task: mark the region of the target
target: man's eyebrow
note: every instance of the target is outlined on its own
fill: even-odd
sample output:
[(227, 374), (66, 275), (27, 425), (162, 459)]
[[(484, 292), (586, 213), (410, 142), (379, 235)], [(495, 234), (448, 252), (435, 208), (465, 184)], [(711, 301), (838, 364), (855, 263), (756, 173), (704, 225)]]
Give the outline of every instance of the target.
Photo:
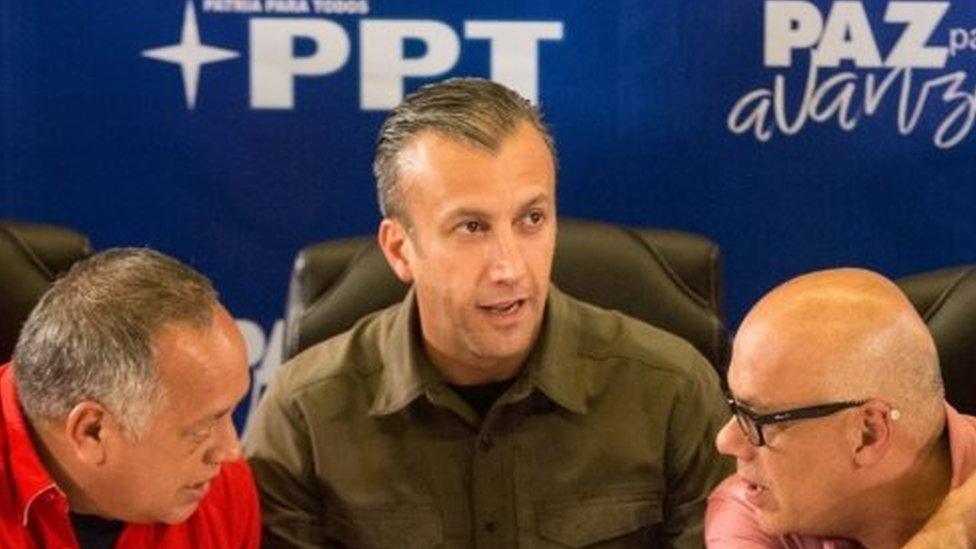
[(472, 217), (481, 218), (486, 217), (486, 213), (479, 209), (461, 206), (447, 211), (443, 216), (443, 219), (447, 220), (464, 217)]
[(208, 415), (197, 420), (191, 423), (190, 429), (195, 429), (207, 424), (218, 420), (225, 415), (232, 412), (233, 408), (225, 408), (213, 414)]
[[(442, 216), (442, 220), (451, 220), (459, 218), (471, 217), (476, 218), (484, 218), (488, 217), (488, 213), (481, 209), (465, 206), (460, 206), (447, 210)], [(541, 192), (524, 202), (519, 208), (519, 212), (521, 213), (541, 203), (549, 202), (549, 195), (545, 192)]]
[(210, 416), (208, 419), (213, 420), (217, 420), (227, 415), (232, 413), (235, 407), (236, 406), (231, 406), (225, 408)]
[(732, 398), (736, 404), (749, 409), (751, 411), (755, 411), (757, 404), (749, 399), (745, 398), (741, 398), (734, 395), (730, 391), (729, 398)]
[(549, 202), (549, 197), (548, 193), (541, 192), (525, 202), (520, 208), (521, 211), (529, 210), (530, 208), (539, 204)]

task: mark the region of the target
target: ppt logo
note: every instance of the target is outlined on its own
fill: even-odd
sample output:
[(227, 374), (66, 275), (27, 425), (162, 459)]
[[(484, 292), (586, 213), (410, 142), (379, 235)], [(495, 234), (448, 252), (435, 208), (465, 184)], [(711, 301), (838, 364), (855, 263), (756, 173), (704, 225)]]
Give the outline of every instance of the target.
[[(427, 19), (359, 19), (357, 44), (346, 29), (333, 20), (316, 17), (278, 17), (248, 16), (249, 53), (244, 57), (249, 65), (249, 104), (252, 109), (293, 109), (295, 105), (295, 82), (300, 78), (321, 78), (337, 72), (350, 62), (354, 49), (358, 48), (360, 105), (363, 110), (390, 110), (403, 99), (405, 78), (434, 77), (448, 72), (459, 62), (465, 41), (483, 40), (489, 43), (490, 78), (514, 89), (533, 102), (538, 100), (540, 44), (545, 41), (562, 41), (564, 23), (557, 21), (465, 21), (460, 32), (444, 22)], [(195, 108), (201, 70), (206, 64), (241, 58), (241, 52), (203, 43), (193, 1), (187, 0), (179, 44), (142, 50), (143, 57), (180, 65), (186, 103), (189, 109)], [(293, 45), (300, 40), (315, 45), (312, 53), (299, 55)], [(407, 55), (407, 42), (420, 42), (424, 46), (422, 55)], [(249, 14), (261, 9), (267, 15), (269, 3), (247, 3)], [(313, 11), (318, 4), (308, 4)]]

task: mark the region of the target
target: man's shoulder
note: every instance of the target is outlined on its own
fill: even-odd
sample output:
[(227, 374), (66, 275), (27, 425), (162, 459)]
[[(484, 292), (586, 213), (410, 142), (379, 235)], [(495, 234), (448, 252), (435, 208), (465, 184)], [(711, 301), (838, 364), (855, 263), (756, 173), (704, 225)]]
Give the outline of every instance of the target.
[(947, 409), (952, 411), (947, 413), (947, 419), (949, 422), (957, 424), (962, 429), (970, 433), (976, 433), (976, 416), (959, 412), (953, 407), (946, 402), (945, 405)]
[(720, 506), (726, 502), (734, 506), (734, 508), (751, 516), (754, 516), (756, 510), (754, 506), (748, 502), (746, 495), (748, 488), (748, 484), (737, 474), (733, 474), (722, 481), (712, 492), (708, 498), (710, 506), (714, 502)]
[(252, 474), (247, 461), (243, 459), (237, 461), (223, 464), (217, 476), (212, 479), (209, 491), (187, 524), (208, 528), (236, 527), (242, 529), (260, 514), (257, 492)]
[(38, 458), (34, 444), (29, 435), (29, 428), (17, 394), (12, 363), (0, 366), (0, 512), (19, 507), (24, 492), (30, 493), (52, 483)]
[(306, 349), (280, 366), (275, 375), (279, 390), (292, 395), (316, 386), (333, 382), (355, 382), (379, 374), (382, 364), (379, 355), (383, 343), (393, 329), (401, 303), (397, 303), (389, 307), (364, 316), (346, 331), (331, 337)]
[[(10, 419), (4, 412), (5, 405), (4, 400), (4, 391), (0, 391), (0, 514), (7, 518), (11, 517), (16, 514), (14, 510), (16, 506), (15, 483), (11, 466), (17, 458), (8, 438), (8, 432)], [(11, 381), (8, 377), (13, 375), (9, 364), (0, 366), (0, 386)], [(7, 520), (0, 520), (0, 525), (7, 525)], [(12, 526), (15, 524), (12, 520), (8, 525)]]
[(715, 488), (708, 498), (704, 523), (706, 544), (710, 547), (723, 548), (732, 548), (740, 546), (777, 548), (785, 546), (780, 538), (763, 532), (759, 524), (756, 508), (746, 499), (747, 483), (737, 475), (731, 475)]
[(946, 413), (946, 426), (952, 463), (952, 487), (960, 486), (967, 478), (976, 473), (976, 416), (960, 413), (946, 401), (945, 405)]
[(666, 374), (680, 377), (699, 376), (702, 370), (712, 371), (710, 364), (695, 347), (682, 337), (620, 312), (602, 308), (562, 293), (565, 304), (564, 310), (566, 318), (560, 320), (571, 324), (570, 330), (579, 335), (579, 354), (592, 359), (622, 359), (645, 368), (650, 368)]
[(246, 461), (240, 460), (222, 465), (217, 475), (212, 479), (208, 493), (187, 520), (174, 524), (128, 524), (122, 538), (119, 542), (118, 547), (182, 547), (213, 548), (220, 547), (249, 548), (258, 546), (260, 535), (260, 505), (252, 476)]
[(218, 474), (211, 482), (210, 490), (202, 502), (200, 509), (211, 508), (219, 509), (225, 512), (237, 510), (243, 512), (257, 511), (252, 505), (257, 505), (256, 492), (254, 481), (250, 468), (246, 460), (242, 459), (237, 461), (228, 463), (222, 465)]
[(704, 522), (706, 546), (713, 549), (737, 549), (746, 547), (752, 549), (773, 548), (822, 549), (847, 549), (861, 546), (849, 540), (791, 533), (780, 535), (766, 533), (761, 527), (756, 506), (747, 499), (749, 488), (747, 482), (734, 473), (716, 487), (708, 498)]

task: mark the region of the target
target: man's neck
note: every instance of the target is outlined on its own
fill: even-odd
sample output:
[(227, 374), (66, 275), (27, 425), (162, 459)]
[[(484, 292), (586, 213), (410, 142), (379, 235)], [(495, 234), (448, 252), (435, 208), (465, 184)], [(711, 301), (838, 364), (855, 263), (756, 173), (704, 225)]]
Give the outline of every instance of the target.
[(86, 495), (82, 487), (85, 483), (80, 477), (70, 458), (69, 451), (60, 439), (55, 426), (34, 426), (32, 422), (28, 422), (29, 430), (35, 449), (44, 468), (55, 484), (65, 495), (68, 499), (69, 509), (73, 512), (92, 515), (98, 515), (98, 509)]
[(872, 500), (871, 508), (861, 510), (867, 522), (862, 525), (862, 532), (856, 538), (861, 544), (873, 549), (900, 547), (917, 532), (942, 502), (950, 489), (952, 466), (947, 436), (944, 434), (931, 442), (918, 454), (918, 458), (878, 493)]
[(529, 353), (503, 359), (480, 359), (476, 357), (458, 358), (450, 356), (440, 351), (424, 339), (423, 349), (434, 367), (448, 383), (464, 386), (484, 384), (509, 380), (518, 375), (527, 360)]

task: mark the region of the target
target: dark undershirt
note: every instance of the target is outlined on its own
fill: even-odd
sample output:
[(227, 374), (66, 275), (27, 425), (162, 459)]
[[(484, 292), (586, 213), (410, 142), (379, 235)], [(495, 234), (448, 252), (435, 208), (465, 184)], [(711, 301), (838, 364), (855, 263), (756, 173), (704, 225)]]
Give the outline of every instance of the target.
[(476, 385), (465, 386), (450, 384), (450, 387), (483, 418), (494, 403), (514, 382), (514, 378), (505, 381)]
[(124, 529), (125, 523), (121, 521), (105, 519), (98, 516), (69, 513), (70, 518), (80, 549), (112, 549)]

